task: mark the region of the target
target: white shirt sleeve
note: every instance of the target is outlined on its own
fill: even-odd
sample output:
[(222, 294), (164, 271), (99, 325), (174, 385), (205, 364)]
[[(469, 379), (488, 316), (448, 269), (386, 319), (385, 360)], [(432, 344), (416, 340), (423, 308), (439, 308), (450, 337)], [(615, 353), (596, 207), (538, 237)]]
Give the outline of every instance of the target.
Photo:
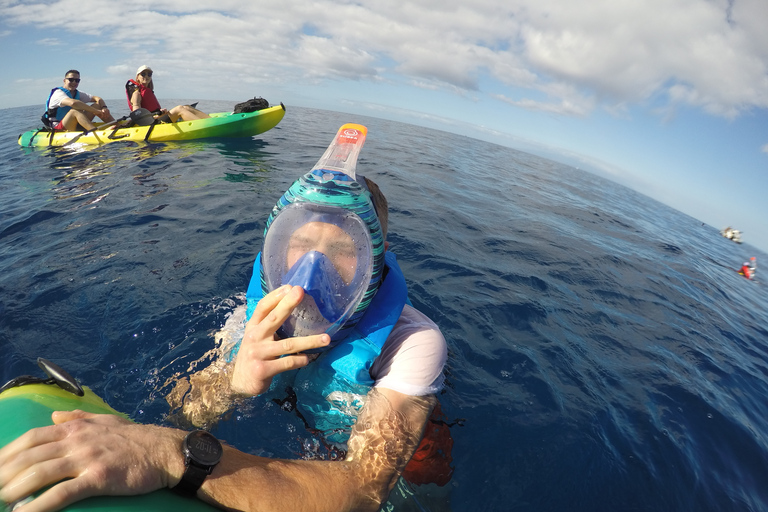
[(52, 94), (49, 103), (49, 108), (57, 108), (61, 106), (61, 101), (68, 97), (64, 92), (57, 88)]
[(405, 305), (403, 312), (384, 345), (381, 353), (372, 366), (370, 372), (374, 382), (374, 387), (382, 387), (412, 396), (422, 396), (439, 392), (443, 386), (444, 380), (443, 369), (447, 359), (447, 348), (445, 340), (437, 325), (425, 315), (409, 305)]
[[(56, 89), (51, 96), (49, 104), (49, 108), (56, 108), (61, 106), (61, 101), (69, 97), (69, 96), (60, 89)], [(80, 96), (79, 100), (85, 103), (92, 103), (93, 101), (92, 96), (84, 92), (80, 91)]]

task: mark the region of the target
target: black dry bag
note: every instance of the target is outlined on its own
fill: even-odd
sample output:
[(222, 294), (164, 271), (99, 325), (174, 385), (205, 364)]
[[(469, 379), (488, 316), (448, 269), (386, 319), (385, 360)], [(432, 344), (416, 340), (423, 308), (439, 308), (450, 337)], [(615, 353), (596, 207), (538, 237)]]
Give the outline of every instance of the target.
[(236, 104), (233, 111), (235, 114), (242, 113), (247, 113), (256, 111), (264, 109), (269, 107), (269, 102), (261, 97), (257, 98), (253, 98), (241, 103)]

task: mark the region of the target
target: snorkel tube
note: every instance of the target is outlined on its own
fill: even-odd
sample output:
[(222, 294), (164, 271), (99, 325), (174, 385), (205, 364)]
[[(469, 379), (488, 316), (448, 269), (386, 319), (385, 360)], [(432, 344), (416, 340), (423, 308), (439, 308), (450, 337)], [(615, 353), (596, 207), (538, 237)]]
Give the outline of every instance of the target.
[(367, 127), (356, 124), (345, 124), (338, 131), (332, 142), (312, 170), (294, 182), (278, 201), (267, 220), (260, 268), (261, 286), (264, 295), (291, 281), (285, 279), (297, 273), (290, 273), (286, 261), (289, 239), (299, 228), (312, 222), (331, 224), (344, 231), (355, 244), (357, 258), (353, 277), (341, 287), (331, 292), (345, 297), (347, 305), (343, 313), (331, 315), (326, 312), (340, 308), (308, 303), (320, 300), (319, 294), (305, 289), (305, 298), (277, 333), (283, 337), (312, 335), (325, 332), (331, 335), (331, 347), (339, 340), (343, 339), (364, 314), (377, 291), (384, 267), (384, 242), (381, 227), (369, 192), (362, 178), (358, 181), (356, 173), (357, 159), (366, 139)]

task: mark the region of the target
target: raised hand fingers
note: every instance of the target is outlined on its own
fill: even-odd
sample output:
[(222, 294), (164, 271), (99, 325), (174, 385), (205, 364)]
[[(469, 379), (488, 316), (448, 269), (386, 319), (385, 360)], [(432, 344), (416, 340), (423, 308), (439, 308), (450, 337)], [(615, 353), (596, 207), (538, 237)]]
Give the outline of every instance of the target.
[[(272, 292), (260, 300), (251, 318), (246, 326), (242, 346), (274, 340), (275, 333), (288, 318), (293, 310), (300, 304), (304, 296), (304, 290), (300, 287), (283, 286)], [(264, 357), (276, 357), (283, 354), (297, 352), (304, 349), (272, 354), (264, 354)]]
[(277, 305), (287, 293), (291, 291), (292, 286), (288, 285), (284, 285), (280, 287), (264, 296), (258, 303), (250, 320), (249, 323), (260, 323)]
[(304, 297), (304, 291), (301, 287), (285, 285), (270, 293), (260, 300), (246, 328), (243, 341), (243, 347), (250, 345), (261, 344), (256, 350), (256, 354), (260, 359), (267, 360), (326, 346), (330, 341), (330, 337), (325, 334), (321, 334), (303, 337), (292, 337), (274, 341), (274, 334), (290, 315), (293, 310), (300, 304)]
[(267, 345), (264, 349), (264, 356), (271, 358), (276, 358), (292, 354), (297, 354), (312, 349), (320, 348), (326, 346), (330, 341), (330, 337), (325, 333), (321, 334), (302, 337), (294, 337), (281, 339)]
[(269, 312), (261, 323), (265, 328), (277, 330), (288, 318), (294, 310), (302, 301), (304, 297), (304, 290), (300, 287), (294, 286), (285, 294), (270, 313)]
[(242, 342), (238, 353), (230, 383), (233, 393), (244, 395), (258, 395), (268, 388), (274, 376), (285, 371), (306, 366), (309, 361), (308, 356), (299, 353), (308, 350), (323, 347), (330, 343), (330, 337), (326, 334), (275, 340), (275, 333), (304, 298), (304, 290), (300, 287), (283, 286), (261, 299), (246, 327)]

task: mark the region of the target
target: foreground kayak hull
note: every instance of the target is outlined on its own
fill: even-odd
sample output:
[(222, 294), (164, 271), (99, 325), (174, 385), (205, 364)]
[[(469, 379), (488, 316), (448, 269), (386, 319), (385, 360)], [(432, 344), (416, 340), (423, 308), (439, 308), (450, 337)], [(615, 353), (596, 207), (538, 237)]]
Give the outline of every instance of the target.
[[(52, 425), (51, 412), (58, 410), (70, 410), (79, 409), (87, 412), (123, 415), (114, 410), (88, 388), (84, 386), (85, 396), (78, 397), (52, 384), (29, 384), (4, 391), (0, 395), (0, 417), (5, 419), (0, 424), (0, 447), (4, 446), (24, 433), (31, 428)], [(186, 512), (210, 512), (216, 509), (199, 500), (181, 496), (168, 489), (161, 489), (145, 495), (133, 496), (107, 496), (93, 497), (73, 504), (63, 509), (68, 512), (83, 511), (123, 511), (127, 512), (152, 511), (160, 512), (182, 510)], [(181, 445), (178, 453), (181, 458)]]
[(210, 118), (172, 123), (163, 123), (152, 126), (137, 126), (113, 129), (114, 125), (101, 130), (97, 129), (92, 132), (46, 131), (37, 130), (25, 132), (19, 136), (18, 143), (22, 146), (63, 146), (71, 144), (98, 145), (121, 140), (156, 142), (178, 141), (220, 137), (249, 137), (263, 133), (275, 127), (282, 119), (285, 113), (284, 105), (280, 105), (249, 113), (212, 113)]

